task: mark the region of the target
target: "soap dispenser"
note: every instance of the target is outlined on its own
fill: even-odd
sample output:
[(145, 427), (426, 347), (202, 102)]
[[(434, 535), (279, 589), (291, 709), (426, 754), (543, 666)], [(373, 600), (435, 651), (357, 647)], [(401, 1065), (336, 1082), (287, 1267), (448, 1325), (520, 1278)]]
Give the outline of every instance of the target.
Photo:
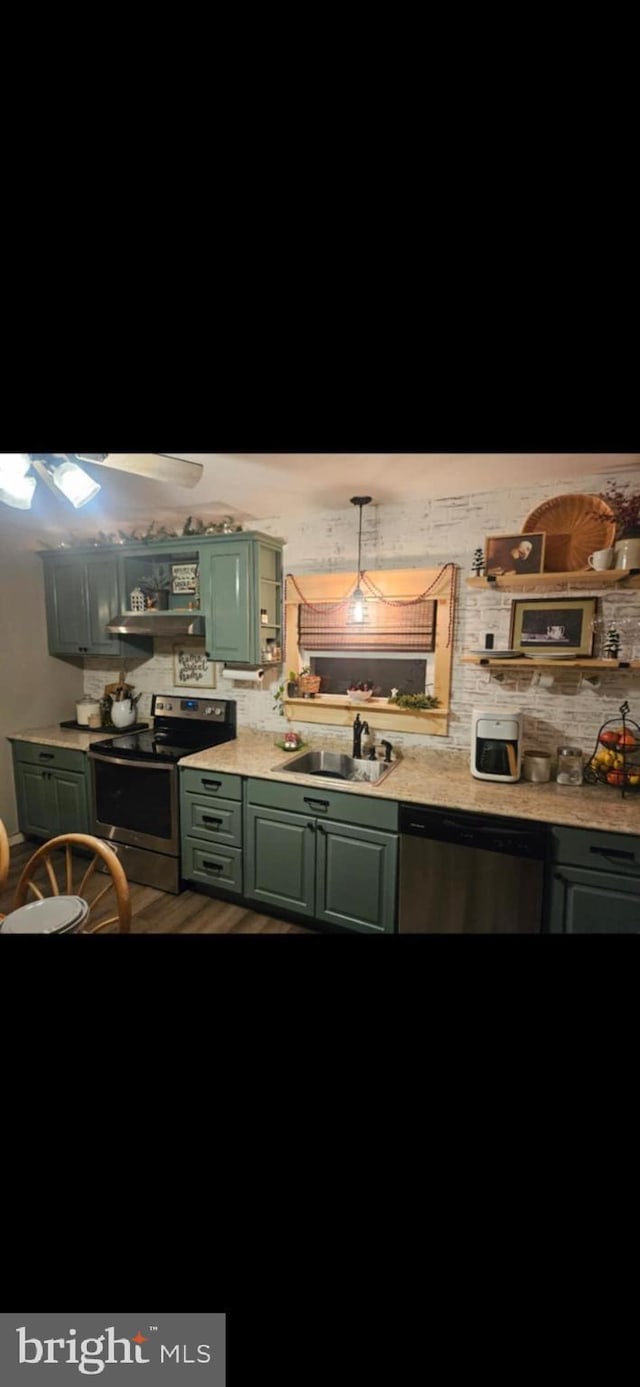
[(363, 725), (361, 743), (361, 757), (365, 759), (369, 758), (371, 753), (375, 746), (375, 739), (373, 735), (370, 731), (368, 723), (365, 721)]

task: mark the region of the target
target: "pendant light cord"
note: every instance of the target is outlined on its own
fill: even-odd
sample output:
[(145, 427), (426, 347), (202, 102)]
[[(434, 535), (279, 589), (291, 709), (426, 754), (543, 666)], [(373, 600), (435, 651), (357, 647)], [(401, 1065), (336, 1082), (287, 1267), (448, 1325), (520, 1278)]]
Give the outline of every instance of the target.
[(358, 553), (358, 562), (356, 582), (358, 589), (360, 585), (361, 565), (361, 544), (362, 522), (362, 501), (359, 504), (360, 515), (359, 526)]

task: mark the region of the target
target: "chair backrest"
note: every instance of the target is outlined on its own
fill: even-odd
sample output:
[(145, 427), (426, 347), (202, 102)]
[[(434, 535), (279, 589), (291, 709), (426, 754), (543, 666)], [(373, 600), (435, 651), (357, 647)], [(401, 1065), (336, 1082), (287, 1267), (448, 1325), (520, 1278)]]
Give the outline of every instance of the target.
[[(8, 877), (10, 861), (10, 854), (8, 837), (4, 823), (0, 818), (0, 892), (4, 887)], [(0, 912), (0, 921), (5, 917)]]
[(7, 832), (3, 821), (0, 818), (0, 889), (4, 888), (8, 877), (10, 856), (9, 843)]
[[(95, 933), (116, 924), (118, 932), (130, 932), (131, 906), (129, 886), (125, 872), (115, 852), (108, 843), (91, 835), (79, 833), (72, 833), (54, 837), (41, 845), (27, 862), (17, 884), (13, 908), (18, 909), (32, 899), (42, 899), (47, 895), (74, 894), (86, 900), (90, 907), (89, 917), (81, 933)], [(62, 865), (65, 873), (61, 891), (55, 868)], [(103, 887), (104, 872), (96, 874), (100, 866), (105, 868), (110, 878)], [(103, 915), (103, 909), (111, 909), (112, 902), (115, 906), (115, 913)], [(92, 854), (91, 861), (87, 864), (86, 852)], [(113, 893), (115, 901), (108, 901), (109, 892)], [(97, 885), (98, 891), (90, 895)], [(106, 896), (107, 903), (101, 906)]]

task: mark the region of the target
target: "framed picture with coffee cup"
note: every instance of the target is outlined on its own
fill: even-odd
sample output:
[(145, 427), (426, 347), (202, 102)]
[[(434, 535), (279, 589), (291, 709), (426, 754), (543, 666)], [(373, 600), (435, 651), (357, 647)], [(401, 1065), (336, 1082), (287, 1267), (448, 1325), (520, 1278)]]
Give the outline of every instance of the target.
[(530, 574), (542, 573), (544, 568), (545, 535), (543, 531), (528, 534), (487, 537), (485, 541), (486, 564), (485, 569), (488, 578), (521, 573)]
[(512, 602), (509, 648), (522, 651), (526, 655), (541, 658), (582, 658), (591, 656), (593, 648), (596, 607), (596, 598), (591, 597), (582, 599), (559, 598), (552, 600), (546, 598), (530, 600), (516, 600)]

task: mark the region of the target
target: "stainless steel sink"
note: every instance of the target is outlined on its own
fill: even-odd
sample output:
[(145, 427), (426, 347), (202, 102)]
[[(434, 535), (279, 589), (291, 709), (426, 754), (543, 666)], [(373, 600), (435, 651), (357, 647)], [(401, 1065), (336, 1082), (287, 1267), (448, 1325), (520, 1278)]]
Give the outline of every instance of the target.
[(363, 782), (375, 785), (380, 784), (393, 770), (397, 762), (374, 761), (354, 758), (344, 754), (327, 751), (308, 751), (287, 759), (270, 769), (277, 771), (285, 771), (325, 780), (333, 780), (351, 782)]

